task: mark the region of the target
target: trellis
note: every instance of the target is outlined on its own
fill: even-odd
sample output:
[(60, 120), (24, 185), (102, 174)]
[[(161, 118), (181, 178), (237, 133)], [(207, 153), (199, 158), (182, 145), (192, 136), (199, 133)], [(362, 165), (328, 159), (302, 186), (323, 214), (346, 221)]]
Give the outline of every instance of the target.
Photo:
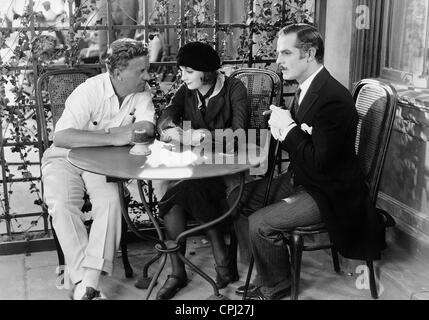
[[(168, 5), (174, 1), (167, 1), (157, 0), (156, 3), (166, 5), (167, 9), (163, 23), (151, 24), (149, 20), (149, 0), (139, 0), (143, 14), (143, 24), (115, 26), (112, 19), (112, 2), (107, 0), (107, 25), (96, 25), (90, 26), (82, 25), (82, 17), (89, 1), (74, 1), (68, 0), (69, 26), (60, 28), (37, 25), (32, 1), (29, 1), (26, 15), (22, 18), (27, 25), (18, 27), (0, 27), (0, 33), (15, 32), (26, 35), (29, 33), (29, 42), (32, 43), (41, 31), (65, 31), (69, 33), (69, 39), (70, 43), (76, 42), (77, 35), (81, 32), (101, 30), (118, 30), (124, 28), (131, 28), (144, 31), (145, 39), (148, 39), (150, 28), (155, 27), (159, 30), (175, 30), (179, 35), (179, 45), (183, 45), (187, 40), (190, 30), (210, 29), (213, 33), (210, 40), (219, 51), (220, 43), (219, 35), (222, 31), (226, 37), (233, 27), (248, 32), (248, 38), (252, 40), (255, 30), (254, 25), (245, 22), (229, 23), (220, 23), (219, 18), (220, 0), (204, 0), (211, 3), (211, 9), (213, 16), (212, 21), (193, 24), (187, 20), (187, 10), (195, 0), (177, 0), (178, 20), (172, 24), (168, 17)], [(6, 224), (5, 232), (0, 232), (10, 240), (16, 235), (25, 233), (28, 241), (27, 231), (22, 231), (15, 232), (12, 227), (12, 221), (30, 217), (36, 218), (35, 225), (39, 219), (43, 220), (42, 232), (49, 234), (48, 214), (42, 202), (36, 198), (35, 203), (41, 207), (41, 211), (18, 213), (12, 212), (10, 205), (11, 183), (30, 183), (30, 192), (36, 193), (40, 192), (36, 184), (40, 182), (40, 176), (34, 177), (30, 174), (29, 166), (40, 166), (40, 161), (45, 148), (42, 139), (40, 124), (36, 116), (36, 136), (31, 139), (21, 139), (19, 133), (14, 141), (9, 141), (5, 136), (4, 120), (8, 126), (14, 113), (24, 113), (35, 114), (36, 109), (43, 110), (43, 106), (38, 106), (34, 98), (34, 93), (25, 98), (21, 98), (12, 105), (5, 99), (3, 89), (3, 96), (0, 101), (1, 107), (9, 110), (10, 118), (6, 119), (2, 118), (0, 125), (0, 139), (1, 143), (0, 154), (2, 177), (3, 197), (2, 201), (3, 213), (0, 212), (0, 227), (2, 222)], [(0, 88), (6, 81), (5, 74), (13, 71), (17, 74), (31, 72), (34, 85), (40, 73), (49, 69), (66, 67), (77, 63), (73, 45), (70, 50), (62, 52), (69, 57), (68, 63), (54, 65), (34, 63), (7, 65), (0, 60), (1, 66), (1, 75)], [(261, 58), (254, 55), (254, 43), (250, 41), (247, 48), (248, 54), (246, 59), (236, 59), (224, 60), (223, 64), (245, 64), (252, 67), (257, 63), (273, 63), (273, 58)], [(296, 0), (277, 0), (272, 1), (262, 0), (243, 0), (252, 10), (259, 2), (268, 3), (278, 3), (281, 8), (281, 25), (287, 21), (287, 7), (289, 3), (299, 4), (306, 1)], [(314, 0), (314, 24), (324, 33), (324, 20), (326, 8), (326, 0)], [(22, 161), (6, 162), (5, 148), (20, 148)], [(38, 151), (39, 161), (28, 161), (22, 154), (27, 152), (27, 147), (34, 148)], [(10, 170), (11, 167), (25, 169), (21, 172), (29, 172), (20, 178), (13, 177)], [(154, 66), (175, 66), (175, 61), (154, 62)], [(101, 64), (86, 64), (85, 67), (94, 67), (99, 68)], [(107, 39), (110, 44), (112, 39)], [(21, 88), (18, 84), (15, 88)], [(75, 2), (80, 3), (77, 7)], [(249, 12), (245, 14), (249, 17)], [(26, 134), (22, 133), (22, 137)]]

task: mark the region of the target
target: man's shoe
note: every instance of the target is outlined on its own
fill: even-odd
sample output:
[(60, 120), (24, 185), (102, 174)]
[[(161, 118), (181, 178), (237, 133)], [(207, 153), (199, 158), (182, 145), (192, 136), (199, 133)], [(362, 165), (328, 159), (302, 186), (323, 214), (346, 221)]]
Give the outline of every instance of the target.
[[(79, 299), (82, 300), (106, 300), (106, 297), (101, 293), (102, 292), (91, 287), (86, 287), (85, 292), (81, 298)], [(70, 295), (71, 300), (75, 300), (75, 297), (74, 297), (77, 286), (82, 282), (80, 280), (74, 287)]]
[[(245, 285), (241, 285), (243, 286), (239, 286), (236, 290), (235, 292), (236, 294), (237, 295), (242, 296), (244, 293), (245, 289)], [(255, 285), (251, 284), (249, 284), (247, 293), (251, 292), (257, 289), (257, 287)]]
[[(246, 296), (246, 300), (270, 300), (269, 297), (264, 294), (259, 287), (254, 287), (252, 291), (248, 291)], [(244, 295), (244, 292), (243, 293)]]
[(265, 288), (263, 287), (259, 287), (250, 292), (248, 291), (246, 298), (249, 300), (279, 300), (285, 297), (290, 294), (290, 287), (288, 288), (284, 288), (280, 290), (271, 292)]
[(103, 300), (106, 298), (103, 298), (100, 291), (95, 289), (91, 287), (86, 287), (86, 291), (85, 295), (80, 299), (83, 300)]
[(164, 284), (160, 289), (157, 294), (156, 299), (159, 300), (168, 300), (175, 296), (175, 295), (178, 291), (186, 286), (188, 281), (186, 277), (181, 277), (174, 275), (168, 275), (167, 279)]

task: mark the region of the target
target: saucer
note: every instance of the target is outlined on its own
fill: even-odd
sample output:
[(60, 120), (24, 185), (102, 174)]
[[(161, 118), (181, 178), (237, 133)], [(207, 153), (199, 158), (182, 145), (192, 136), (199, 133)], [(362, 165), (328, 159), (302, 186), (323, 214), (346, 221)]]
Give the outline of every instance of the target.
[(151, 154), (151, 150), (149, 148), (149, 144), (145, 143), (135, 143), (135, 145), (130, 149), (129, 153), (133, 155), (142, 155), (147, 156)]

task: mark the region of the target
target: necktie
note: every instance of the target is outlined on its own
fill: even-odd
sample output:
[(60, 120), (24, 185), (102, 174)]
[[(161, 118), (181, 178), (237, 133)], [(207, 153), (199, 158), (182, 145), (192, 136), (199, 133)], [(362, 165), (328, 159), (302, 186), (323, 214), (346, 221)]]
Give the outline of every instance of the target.
[(301, 90), (299, 87), (295, 93), (293, 104), (293, 111), (294, 115), (296, 115), (298, 111), (299, 107), (299, 100), (301, 92)]
[(201, 103), (202, 103), (200, 107), (199, 108), (201, 113), (204, 119), (206, 113), (207, 105), (206, 107), (206, 102), (205, 100), (209, 97), (210, 97), (214, 90), (215, 85), (213, 85), (205, 95), (202, 95), (197, 89), (197, 95), (198, 93)]

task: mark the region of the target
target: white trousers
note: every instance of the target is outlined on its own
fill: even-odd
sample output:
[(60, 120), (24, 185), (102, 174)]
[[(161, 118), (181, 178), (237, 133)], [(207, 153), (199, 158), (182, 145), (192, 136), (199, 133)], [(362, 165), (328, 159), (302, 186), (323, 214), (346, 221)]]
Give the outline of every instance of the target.
[[(107, 183), (105, 176), (95, 174), (83, 171), (70, 164), (65, 158), (55, 157), (42, 162), (42, 179), (44, 187), (44, 196), (59, 242), (64, 253), (66, 263), (71, 281), (75, 283), (83, 279), (84, 268), (90, 268), (103, 271), (110, 275), (113, 271), (113, 263), (116, 251), (120, 244), (121, 234), (121, 211), (117, 183)], [(84, 203), (83, 197), (85, 189), (89, 196), (92, 206), (92, 215), (93, 221), (89, 237), (84, 223), (85, 219), (81, 209)]]

